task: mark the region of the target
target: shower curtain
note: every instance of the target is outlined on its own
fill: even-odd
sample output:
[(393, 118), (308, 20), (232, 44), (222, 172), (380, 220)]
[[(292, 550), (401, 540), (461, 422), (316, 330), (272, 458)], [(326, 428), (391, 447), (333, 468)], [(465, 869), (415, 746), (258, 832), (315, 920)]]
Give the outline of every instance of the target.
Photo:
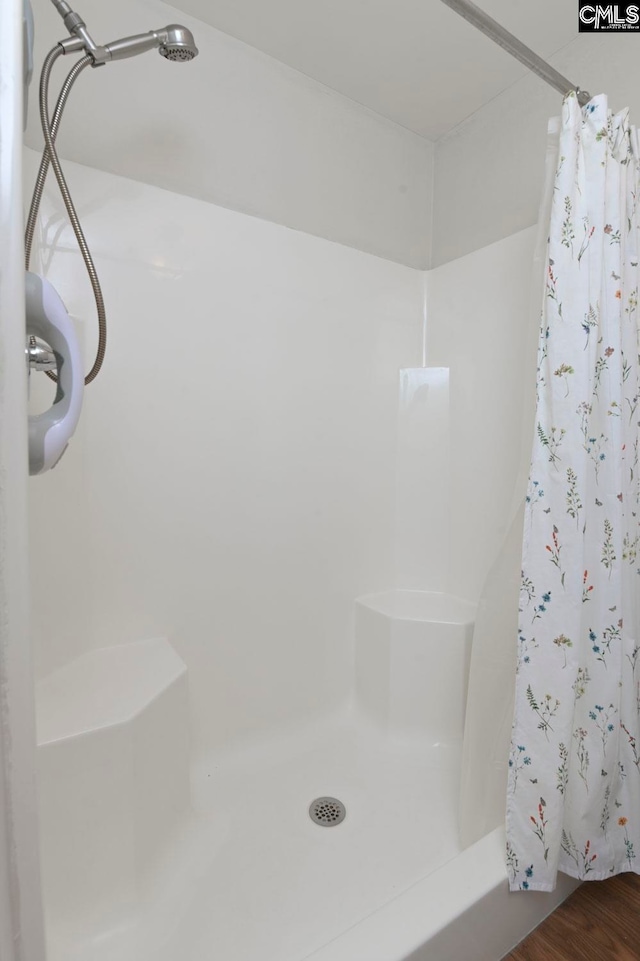
[(573, 93), (564, 100), (561, 120), (549, 128), (558, 143), (538, 358), (535, 434), (525, 512), (514, 723), (510, 756), (507, 810), (507, 861), (511, 890), (554, 890), (558, 869), (579, 879), (603, 879), (620, 872), (640, 870), (640, 681), (638, 613), (640, 519), (638, 302), (640, 242), (640, 156), (638, 131), (628, 123), (628, 110), (612, 115), (605, 96), (598, 96), (581, 110)]

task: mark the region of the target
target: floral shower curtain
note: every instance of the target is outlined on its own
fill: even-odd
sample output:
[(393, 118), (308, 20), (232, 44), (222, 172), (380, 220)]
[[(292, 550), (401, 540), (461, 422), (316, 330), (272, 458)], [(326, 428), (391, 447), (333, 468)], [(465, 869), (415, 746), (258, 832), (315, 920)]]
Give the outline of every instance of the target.
[(622, 871), (640, 871), (640, 636), (638, 616), (640, 518), (638, 289), (640, 280), (640, 156), (638, 131), (628, 123), (628, 110), (612, 116), (605, 96), (598, 96), (581, 110), (573, 93), (564, 100), (551, 213), (546, 281), (538, 359), (536, 428), (525, 514), (515, 710), (507, 806), (507, 859), (511, 889), (554, 890), (557, 869), (580, 879), (603, 879)]

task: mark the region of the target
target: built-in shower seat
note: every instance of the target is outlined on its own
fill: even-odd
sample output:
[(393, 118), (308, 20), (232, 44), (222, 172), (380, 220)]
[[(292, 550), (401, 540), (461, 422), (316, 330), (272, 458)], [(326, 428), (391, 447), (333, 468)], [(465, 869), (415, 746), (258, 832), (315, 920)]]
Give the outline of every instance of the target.
[(47, 909), (56, 925), (77, 924), (80, 917), (89, 925), (119, 923), (136, 902), (138, 894), (189, 806), (189, 753), (187, 667), (166, 639), (153, 639), (95, 650), (82, 656), (42, 680), (37, 687), (38, 766), (43, 876)]

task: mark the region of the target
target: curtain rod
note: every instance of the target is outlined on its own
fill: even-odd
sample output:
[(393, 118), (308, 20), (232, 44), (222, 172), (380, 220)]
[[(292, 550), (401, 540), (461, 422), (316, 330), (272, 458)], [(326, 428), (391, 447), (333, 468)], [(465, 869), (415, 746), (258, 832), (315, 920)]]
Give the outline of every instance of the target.
[(446, 5), (461, 16), (536, 74), (564, 95), (572, 90), (576, 92), (580, 106), (585, 106), (591, 98), (590, 94), (582, 90), (557, 71), (548, 63), (470, 0), (440, 0)]

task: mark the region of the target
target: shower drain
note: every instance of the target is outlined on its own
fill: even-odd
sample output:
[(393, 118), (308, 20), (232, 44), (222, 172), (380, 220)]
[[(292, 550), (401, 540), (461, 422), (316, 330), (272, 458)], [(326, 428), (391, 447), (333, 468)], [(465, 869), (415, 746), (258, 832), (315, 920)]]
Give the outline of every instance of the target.
[(334, 826), (340, 823), (345, 819), (346, 811), (344, 804), (336, 798), (330, 797), (319, 797), (312, 802), (309, 808), (309, 815), (314, 822), (322, 826)]

